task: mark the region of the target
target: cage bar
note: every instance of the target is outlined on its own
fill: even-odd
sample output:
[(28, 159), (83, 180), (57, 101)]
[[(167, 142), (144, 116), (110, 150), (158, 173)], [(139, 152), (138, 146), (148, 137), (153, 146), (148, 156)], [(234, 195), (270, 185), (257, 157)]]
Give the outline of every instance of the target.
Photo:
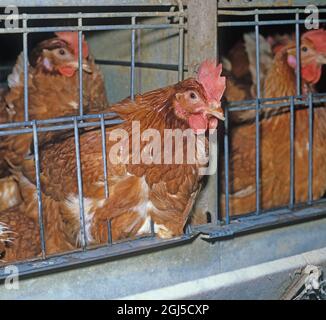
[(293, 95), (290, 99), (290, 150), (290, 199), (289, 208), (292, 209), (294, 208), (295, 197), (294, 178), (294, 137), (295, 139), (294, 132), (295, 119), (294, 117), (295, 113), (294, 106), (294, 98)]
[(75, 117), (74, 122), (74, 128), (75, 146), (76, 162), (77, 168), (77, 172), (78, 194), (79, 198), (80, 220), (80, 236), (81, 246), (83, 250), (85, 250), (87, 246), (87, 238), (85, 224), (84, 200), (83, 189), (82, 172), (80, 154), (79, 130), (77, 124), (77, 120)]
[[(28, 36), (27, 32), (23, 32), (23, 53), (24, 73), (24, 120), (27, 121), (29, 120), (28, 107), (29, 102), (28, 89), (29, 78), (28, 67)], [(23, 26), (26, 30), (27, 26), (27, 20), (26, 16), (24, 16), (23, 22)], [(1, 33), (1, 28), (0, 31)]]
[[(256, 108), (255, 112), (256, 140), (255, 142), (256, 152), (256, 214), (260, 214), (260, 101), (261, 95), (260, 72), (260, 32), (259, 34), (260, 29), (258, 23), (255, 26), (255, 35), (256, 57), (256, 68), (257, 90)], [(255, 17), (255, 21), (259, 23), (259, 15), (257, 10)]]
[[(79, 110), (81, 118), (83, 115), (83, 33), (81, 29), (79, 32), (78, 30), (78, 50), (79, 50), (78, 54), (78, 58), (79, 70), (78, 68), (79, 74)], [(82, 28), (83, 24), (82, 18), (80, 17), (78, 19), (78, 25), (80, 29)], [(81, 13), (79, 13), (79, 17), (80, 15), (81, 17)]]
[(314, 112), (311, 93), (309, 93), (308, 98), (308, 107), (309, 113), (308, 111), (309, 117), (309, 129), (308, 133), (309, 137), (308, 161), (308, 168), (309, 172), (308, 181), (308, 204), (311, 205), (313, 200), (313, 142), (314, 144), (313, 137), (313, 112)]
[(36, 121), (33, 121), (33, 137), (34, 153), (35, 165), (36, 187), (37, 198), (38, 208), (38, 218), (40, 234), (41, 245), (42, 257), (44, 260), (46, 257), (46, 248), (45, 239), (44, 228), (43, 215), (42, 194), (41, 188), (40, 169), (39, 152), (38, 141), (37, 126)]
[(104, 184), (105, 197), (108, 198), (109, 196), (108, 174), (107, 164), (107, 160), (106, 141), (106, 133), (104, 116), (105, 115), (101, 114), (101, 132), (102, 150), (103, 166)]
[[(134, 91), (135, 81), (135, 45), (136, 29), (132, 29), (131, 34), (131, 66), (130, 85), (130, 96), (132, 100), (134, 100), (135, 90)], [(134, 27), (136, 24), (136, 17), (132, 17), (131, 22), (131, 23)]]
[[(301, 93), (301, 59), (300, 40), (300, 32), (299, 25), (300, 24), (296, 23), (295, 28), (296, 49), (296, 85), (297, 95), (299, 96)], [(299, 20), (299, 13), (296, 13), (295, 16), (296, 21)]]
[(230, 224), (229, 199), (229, 139), (228, 135), (229, 129), (229, 112), (227, 107), (225, 110), (225, 120), (224, 127), (225, 125), (224, 142), (224, 159), (225, 183), (225, 220), (226, 224)]

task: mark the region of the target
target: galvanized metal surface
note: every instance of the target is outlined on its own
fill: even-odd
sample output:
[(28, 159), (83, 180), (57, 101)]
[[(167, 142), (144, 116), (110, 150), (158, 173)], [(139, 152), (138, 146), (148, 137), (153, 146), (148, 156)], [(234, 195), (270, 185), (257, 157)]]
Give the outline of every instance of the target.
[(64, 7), (62, 6), (71, 7), (76, 7), (99, 6), (141, 6), (170, 5), (174, 5), (178, 2), (174, 0), (13, 0), (1, 0), (0, 6), (4, 6), (15, 5), (19, 7)]
[[(149, 29), (136, 31), (135, 40), (135, 57), (134, 90), (134, 94), (141, 93), (178, 82), (179, 58), (178, 49), (179, 33), (177, 29), (172, 29), (160, 29), (154, 30)], [(87, 34), (86, 35), (93, 54), (99, 63), (105, 78), (106, 89), (111, 103), (119, 101), (127, 96), (130, 96), (131, 84), (130, 78), (131, 72), (131, 31), (119, 30), (121, 31), (109, 31)], [(153, 24), (160, 24), (169, 22), (166, 17), (154, 17), (146, 19), (146, 23)]]
[(291, 7), (307, 6), (308, 4), (323, 5), (325, 4), (324, 0), (316, 0), (307, 2), (306, 0), (218, 0), (218, 4), (219, 8), (239, 8), (258, 7), (262, 7), (260, 8), (267, 7)]
[[(84, 268), (72, 269), (37, 277), (28, 278), (19, 282), (19, 290), (7, 290), (4, 285), (0, 285), (0, 299), (107, 299), (120, 298), (162, 288), (190, 282), (202, 291), (193, 298), (249, 298), (253, 299), (262, 298), (279, 298), (290, 282), (290, 273), (297, 265), (302, 266), (305, 262), (317, 265), (325, 258), (325, 251), (321, 251), (311, 256), (306, 252), (326, 247), (326, 219), (286, 227), (247, 235), (217, 242), (213, 245), (200, 239), (162, 250), (147, 251), (143, 254), (133, 255), (127, 255), (122, 259), (90, 265)], [(220, 282), (213, 282), (218, 290), (212, 291), (199, 286), (198, 279), (221, 275)], [(281, 261), (277, 260), (301, 254), (299, 259)], [(259, 264), (274, 261), (271, 268), (267, 269)], [(282, 278), (273, 278), (273, 267), (275, 272), (282, 272)], [(236, 278), (232, 282), (232, 270)], [(230, 282), (224, 282), (226, 274)], [(260, 277), (266, 272), (266, 278)], [(190, 290), (182, 295), (194, 292)], [(93, 260), (98, 259), (94, 253)], [(225, 284), (221, 290), (221, 284)]]
[[(241, 269), (191, 281), (181, 283), (133, 295), (129, 295), (122, 298), (128, 300), (137, 300), (156, 299), (160, 300), (201, 299), (236, 299), (263, 300), (261, 299), (273, 300), (280, 299), (285, 300), (281, 293), (291, 281), (297, 277), (297, 273), (299, 269), (304, 269), (307, 264), (312, 263), (323, 267), (326, 271), (326, 247), (301, 254)], [(302, 278), (303, 282), (307, 277), (311, 278), (310, 282), (318, 282), (318, 277), (322, 269), (321, 267), (314, 267), (318, 270), (312, 275), (306, 275)], [(309, 266), (307, 272), (311, 270), (313, 266)]]
[(205, 226), (195, 227), (194, 230), (197, 230), (204, 234), (203, 238), (209, 240), (223, 239), (236, 236), (241, 234), (255, 231), (264, 230), (275, 227), (279, 227), (292, 224), (326, 217), (326, 208), (324, 203), (320, 205), (316, 205), (311, 207), (294, 210), (286, 208), (277, 210), (259, 215), (253, 214), (252, 215), (235, 218), (230, 222), (224, 225), (216, 226), (212, 224), (209, 224)]
[[(204, 1), (198, 0), (189, 0), (187, 13), (188, 17), (188, 43), (190, 44), (188, 47), (188, 67), (190, 76), (194, 75), (200, 63), (206, 59), (213, 59), (217, 57), (218, 53), (218, 42), (217, 21), (217, 17), (216, 13), (217, 9), (217, 4), (216, 0), (208, 0)], [(218, 195), (218, 169), (216, 174), (209, 176), (204, 190), (200, 194), (197, 200), (195, 210), (197, 212), (211, 212), (212, 223), (216, 224), (218, 220), (217, 211), (218, 213), (217, 193)], [(216, 140), (216, 144), (212, 145), (216, 150), (210, 159), (210, 163), (217, 167), (218, 162), (217, 158), (218, 152), (218, 144)]]
[[(192, 236), (187, 235), (168, 240), (163, 241), (159, 239), (150, 237), (126, 241), (112, 245), (112, 240), (109, 240), (108, 245), (103, 245), (97, 248), (87, 248), (83, 246), (81, 250), (77, 250), (74, 252), (66, 253), (59, 255), (49, 257), (45, 260), (34, 259), (32, 260), (15, 264), (19, 271), (20, 277), (24, 277), (28, 275), (39, 275), (46, 274), (54, 270), (58, 271), (69, 268), (76, 267), (81, 267), (96, 262), (108, 261), (118, 257), (122, 257), (140, 252), (144, 253), (150, 250), (165, 248), (188, 242), (195, 238), (195, 232)], [(0, 269), (0, 281), (5, 280), (7, 276), (5, 267)]]

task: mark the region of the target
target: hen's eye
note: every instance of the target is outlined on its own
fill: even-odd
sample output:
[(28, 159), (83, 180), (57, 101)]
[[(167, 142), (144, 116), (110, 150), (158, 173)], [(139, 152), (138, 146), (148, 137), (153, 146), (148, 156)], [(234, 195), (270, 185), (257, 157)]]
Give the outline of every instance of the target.
[(193, 92), (190, 93), (190, 98), (192, 99), (196, 99), (197, 97), (195, 93)]
[(64, 49), (60, 49), (59, 52), (60, 55), (65, 55), (65, 53), (66, 53)]
[(302, 51), (305, 52), (309, 51), (308, 50), (308, 48), (304, 46), (303, 48), (302, 46)]

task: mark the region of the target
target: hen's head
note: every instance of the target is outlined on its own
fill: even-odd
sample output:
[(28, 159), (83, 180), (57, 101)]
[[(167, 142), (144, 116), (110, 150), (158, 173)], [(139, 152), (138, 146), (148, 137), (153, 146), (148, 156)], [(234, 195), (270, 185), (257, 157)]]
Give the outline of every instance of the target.
[[(301, 70), (302, 78), (308, 83), (313, 84), (317, 83), (320, 79), (322, 71), (322, 67), (326, 62), (326, 30), (321, 29), (305, 32), (301, 38), (300, 57), (301, 55)], [(296, 50), (294, 44), (291, 47), (287, 49), (287, 62), (292, 68), (296, 69)]]
[[(30, 65), (46, 73), (57, 74), (68, 77), (72, 77), (78, 69), (79, 64), (78, 61), (78, 32), (57, 32), (55, 38), (46, 40), (38, 44), (31, 54), (30, 61)], [(82, 66), (83, 70), (89, 73), (91, 72), (87, 59), (89, 54), (88, 51), (88, 46), (86, 41), (83, 37), (82, 50), (83, 62)]]
[(188, 124), (190, 128), (197, 132), (209, 129), (215, 129), (218, 124), (218, 119), (224, 120), (223, 111), (221, 107), (221, 99), (225, 89), (225, 77), (221, 77), (222, 68), (221, 64), (217, 66), (215, 61), (205, 61), (200, 65), (196, 79), (188, 79), (176, 85), (176, 92), (172, 104), (175, 116)]

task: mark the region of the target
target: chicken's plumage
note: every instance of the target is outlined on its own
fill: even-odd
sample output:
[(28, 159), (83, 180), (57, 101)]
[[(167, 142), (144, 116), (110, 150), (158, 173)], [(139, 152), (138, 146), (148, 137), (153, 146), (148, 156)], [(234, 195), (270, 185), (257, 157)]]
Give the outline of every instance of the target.
[[(150, 233), (150, 219), (153, 219), (155, 232), (159, 237), (168, 238), (182, 234), (193, 204), (200, 189), (203, 177), (199, 170), (207, 165), (199, 161), (206, 155), (205, 137), (199, 149), (199, 155), (193, 155), (191, 163), (186, 162), (187, 144), (178, 150), (174, 144), (171, 151), (173, 162), (165, 164), (161, 158), (161, 164), (132, 161), (123, 163), (123, 154), (132, 157), (138, 155), (137, 150), (141, 150), (141, 154), (148, 152), (148, 142), (141, 141), (139, 148), (131, 142), (134, 137), (132, 125), (139, 122), (141, 135), (148, 129), (153, 129), (160, 133), (160, 144), (157, 140), (154, 145), (161, 145), (162, 152), (168, 146), (163, 138), (166, 129), (190, 130), (198, 133), (198, 130), (214, 129), (217, 125), (217, 118), (224, 118), (219, 102), (225, 87), (225, 79), (220, 76), (221, 66), (216, 67), (215, 62), (206, 62), (201, 66), (197, 79), (190, 78), (172, 86), (136, 96), (134, 101), (127, 99), (115, 105), (111, 106), (110, 110), (117, 113), (125, 122), (117, 126), (107, 128), (106, 133), (108, 164), (109, 199), (105, 198), (101, 136), (101, 129), (96, 129), (80, 134), (80, 148), (83, 185), (86, 232), (88, 244), (107, 242), (107, 222), (111, 219), (113, 240), (121, 239)], [(45, 227), (47, 241), (51, 241), (48, 230), (53, 227), (51, 223), (53, 216), (61, 216), (62, 222), (59, 229), (64, 231), (70, 245), (80, 244), (80, 227), (74, 137), (61, 141), (51, 141), (42, 146), (40, 157), (44, 215), (48, 222)], [(22, 170), (17, 170), (16, 176), (19, 181), (26, 208), (26, 215), (34, 219), (37, 217), (37, 204), (35, 200), (35, 179), (34, 160), (24, 160)], [(109, 137), (118, 130), (124, 130), (127, 134), (117, 147), (117, 141)], [(179, 164), (175, 162), (174, 157), (177, 152), (182, 153), (185, 160)]]
[(0, 212), (0, 264), (4, 263), (6, 264), (15, 261), (37, 258), (41, 252), (39, 229), (33, 219), (27, 217), (19, 206)]
[[(266, 209), (288, 205), (290, 200), (290, 117), (289, 108), (268, 108), (260, 122), (260, 141), (261, 151), (260, 160), (261, 172), (260, 199), (262, 208)], [(256, 210), (255, 140), (256, 134), (255, 123), (232, 127), (230, 134), (230, 211), (232, 215), (252, 212)], [(264, 88), (264, 98), (272, 98), (296, 95), (296, 77), (295, 73), (296, 67), (293, 63), (295, 59), (295, 42), (282, 48), (276, 55), (272, 65), (266, 77)], [(294, 180), (295, 190), (295, 199), (297, 203), (307, 201), (308, 195), (308, 151), (309, 145), (308, 134), (309, 130), (308, 121), (308, 109), (303, 107), (297, 107), (295, 113), (295, 156), (294, 160), (295, 176)], [(324, 106), (315, 106), (314, 111), (313, 144), (313, 198), (318, 199), (326, 192), (326, 110)], [(313, 31), (303, 36), (301, 46), (301, 57), (302, 69), (307, 71), (302, 76), (302, 89), (311, 88), (314, 83), (309, 81), (319, 76), (322, 64), (326, 62), (326, 51), (324, 47), (320, 48), (320, 43), (326, 43), (326, 31), (320, 30), (317, 34)], [(221, 208), (223, 213), (225, 208), (225, 199), (223, 195)], [(222, 184), (224, 187), (224, 174), (222, 174)]]
[[(39, 43), (32, 52), (30, 58), (28, 86), (29, 102), (28, 116), (30, 120), (41, 120), (79, 114), (79, 91), (78, 52), (77, 33), (70, 32), (57, 33), (55, 37)], [(99, 112), (108, 107), (103, 76), (100, 70), (88, 52), (87, 42), (83, 39), (83, 93), (84, 113), (90, 113)], [(0, 119), (1, 123), (14, 121), (19, 122), (24, 121), (24, 103), (23, 54), (18, 57), (17, 62), (8, 78), (9, 89), (3, 96), (0, 105)], [(0, 137), (0, 178), (10, 175), (10, 166), (18, 166), (29, 153), (32, 139), (31, 133), (15, 136), (6, 136)], [(2, 203), (11, 202), (8, 198), (1, 198)]]
[[(42, 42), (35, 48), (31, 54), (29, 70), (28, 90), (29, 94), (29, 110), (28, 115), (30, 120), (39, 120), (79, 114), (79, 97), (78, 52), (73, 41), (77, 37), (77, 33), (64, 33), (65, 37), (60, 32), (56, 37)], [(86, 55), (83, 60), (83, 78), (84, 82), (83, 91), (84, 113), (100, 112), (108, 106), (105, 90), (104, 80), (99, 68), (88, 54), (88, 50), (83, 50)], [(9, 90), (4, 98), (7, 109), (13, 110), (12, 121), (19, 122), (24, 120), (24, 92), (23, 69), (23, 58), (21, 54), (18, 58), (12, 73), (8, 78)], [(0, 150), (1, 158), (7, 157), (13, 164), (18, 165), (28, 150), (31, 137), (13, 136), (15, 137), (2, 138), (0, 142)], [(23, 140), (20, 142), (16, 141), (13, 144), (12, 140)], [(87, 44), (84, 39), (84, 45), (87, 49)], [(72, 44), (68, 42), (69, 36)], [(18, 159), (14, 159), (16, 154)]]

